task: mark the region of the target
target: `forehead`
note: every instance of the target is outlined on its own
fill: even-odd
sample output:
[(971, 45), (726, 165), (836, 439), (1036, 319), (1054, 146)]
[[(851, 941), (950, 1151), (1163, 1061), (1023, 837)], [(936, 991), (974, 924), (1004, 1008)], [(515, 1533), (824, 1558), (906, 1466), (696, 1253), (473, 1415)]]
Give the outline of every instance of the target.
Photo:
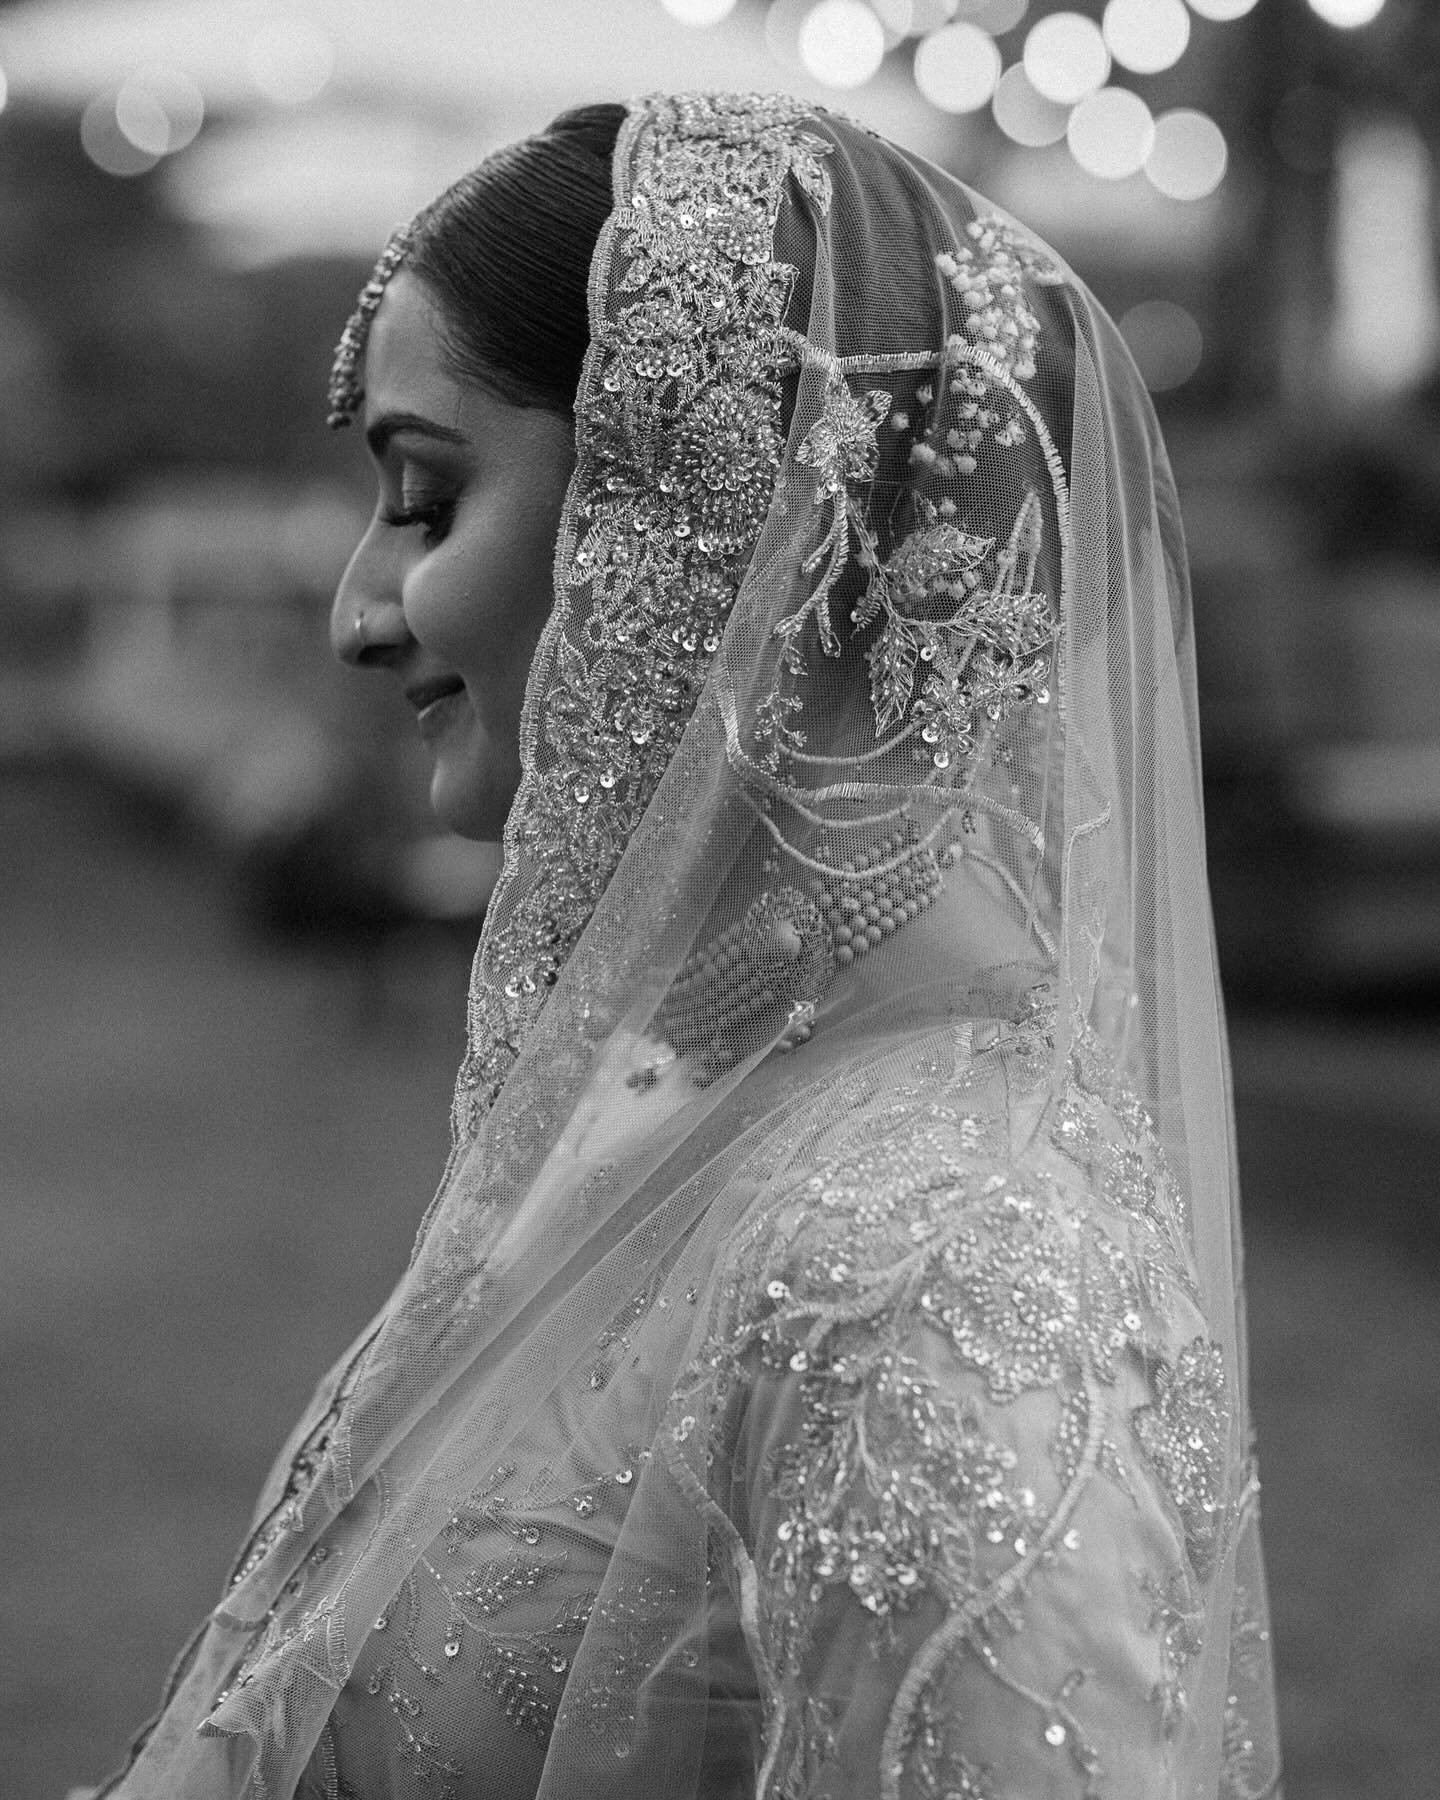
[(445, 366), (439, 309), (421, 282), (402, 268), (389, 283), (372, 320), (364, 351), (363, 372), (366, 418), (372, 420), (387, 412), (414, 412), (449, 423), (458, 417), (464, 397), (460, 382)]

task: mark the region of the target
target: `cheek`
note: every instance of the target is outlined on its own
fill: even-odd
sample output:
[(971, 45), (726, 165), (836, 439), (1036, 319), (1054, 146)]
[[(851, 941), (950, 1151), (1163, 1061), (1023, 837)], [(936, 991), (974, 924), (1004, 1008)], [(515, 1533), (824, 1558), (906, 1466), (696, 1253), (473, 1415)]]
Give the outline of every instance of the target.
[(446, 542), (421, 560), (410, 572), (404, 584), (402, 599), (408, 625), (421, 647), (446, 664), (462, 671), (477, 662), (480, 646), (494, 634), (496, 598), (492, 576), (493, 562), (483, 553), (483, 547), (454, 532)]
[(518, 667), (523, 675), (553, 604), (553, 576), (556, 524), (547, 518), (522, 513), (497, 531), (491, 522), (457, 530), (412, 571), (403, 591), (407, 621), (418, 642), (467, 677), (472, 688), (502, 681)]

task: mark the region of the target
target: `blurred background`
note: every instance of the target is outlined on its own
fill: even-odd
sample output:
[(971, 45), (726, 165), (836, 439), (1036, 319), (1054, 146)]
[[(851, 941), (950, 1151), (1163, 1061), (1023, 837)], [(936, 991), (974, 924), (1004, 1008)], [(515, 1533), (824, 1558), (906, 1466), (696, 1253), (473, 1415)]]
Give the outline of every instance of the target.
[(194, 1619), (213, 1602), (261, 1473), (317, 1376), (389, 1290), (441, 1167), (469, 957), (496, 853), (435, 834), (408, 711), (328, 659), (327, 601), (371, 502), (359, 445), (322, 428), (331, 344), (387, 231), (489, 150), (575, 103), (677, 87), (789, 88), (833, 104), (956, 171), (1051, 239), (1115, 312), (1162, 413), (1183, 496), (1193, 559), (1212, 879), (1234, 1033), (1256, 1387), (1290, 1800), (1430, 1800), (1440, 1762), (1440, 1032), (1440, 199), (1440, 7), (1422, 0), (531, 0), (34, 0), (0, 6), (0, 1326), (5, 1412), (0, 1471), (0, 1786), (8, 1800), (44, 1800), (114, 1764)]

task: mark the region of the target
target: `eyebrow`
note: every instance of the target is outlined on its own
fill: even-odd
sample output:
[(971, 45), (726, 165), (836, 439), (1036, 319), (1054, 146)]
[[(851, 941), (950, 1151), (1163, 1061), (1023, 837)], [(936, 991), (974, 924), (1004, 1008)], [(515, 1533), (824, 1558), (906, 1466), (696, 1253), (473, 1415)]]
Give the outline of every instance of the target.
[(401, 433), (411, 433), (428, 437), (444, 443), (465, 446), (469, 441), (464, 433), (416, 413), (400, 411), (386, 413), (376, 420), (366, 429), (365, 438), (371, 453), (377, 460), (382, 458), (392, 438)]

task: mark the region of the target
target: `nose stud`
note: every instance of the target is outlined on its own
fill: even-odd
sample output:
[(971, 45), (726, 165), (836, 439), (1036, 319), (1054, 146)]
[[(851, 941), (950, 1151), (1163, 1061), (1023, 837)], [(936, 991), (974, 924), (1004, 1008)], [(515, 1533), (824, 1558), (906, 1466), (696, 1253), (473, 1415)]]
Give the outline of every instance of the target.
[(357, 655), (370, 646), (367, 628), (367, 616), (362, 608), (356, 613), (352, 627), (352, 644), (354, 653)]

